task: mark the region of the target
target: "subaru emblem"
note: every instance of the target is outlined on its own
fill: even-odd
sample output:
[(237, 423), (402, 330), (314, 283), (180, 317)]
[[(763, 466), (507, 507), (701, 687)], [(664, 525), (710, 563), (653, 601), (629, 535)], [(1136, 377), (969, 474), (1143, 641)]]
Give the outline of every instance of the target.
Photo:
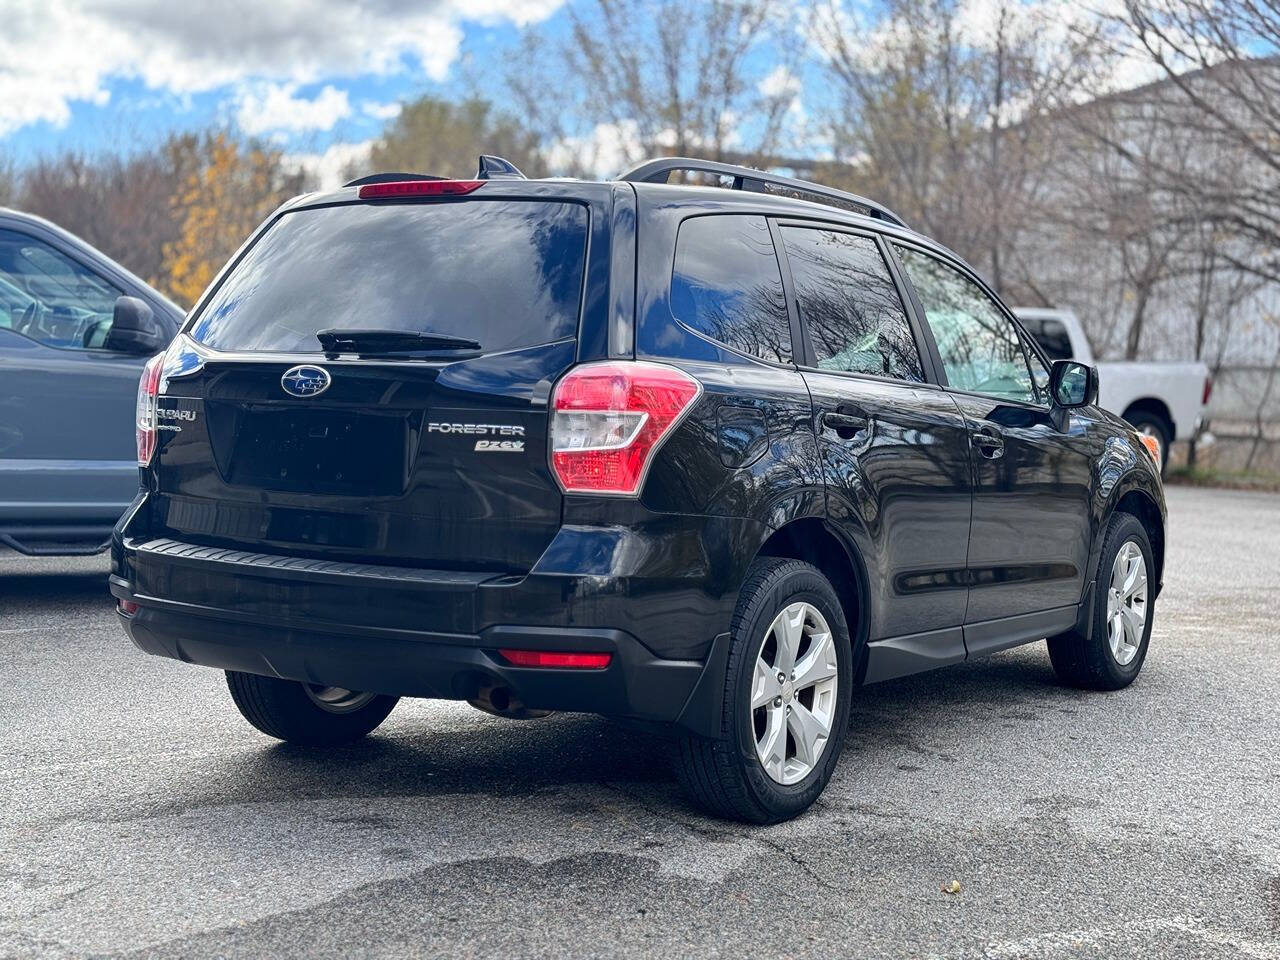
[(331, 384), (331, 376), (324, 368), (310, 364), (295, 366), (286, 371), (281, 378), (281, 385), (285, 392), (295, 397), (306, 398), (317, 396), (327, 390)]

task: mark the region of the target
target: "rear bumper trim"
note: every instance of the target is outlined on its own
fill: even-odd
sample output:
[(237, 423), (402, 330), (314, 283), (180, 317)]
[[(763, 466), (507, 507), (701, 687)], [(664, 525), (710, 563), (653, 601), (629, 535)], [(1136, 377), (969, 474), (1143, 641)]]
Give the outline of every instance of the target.
[(144, 559), (162, 559), (171, 565), (223, 570), (242, 575), (269, 576), (273, 579), (350, 582), (359, 579), (413, 584), (420, 587), (438, 586), (450, 590), (472, 588), (501, 576), (494, 573), (428, 569), (332, 561), (258, 553), (186, 543), (169, 539), (158, 539), (146, 541), (127, 540), (124, 546)]
[[(130, 583), (114, 574), (109, 580), (112, 596), (139, 604), (134, 614), (119, 617), (131, 641), (145, 653), (216, 668), (393, 695), (445, 699), (469, 699), (483, 686), (505, 686), (529, 708), (596, 713), (658, 723), (674, 723), (702, 733), (700, 702), (706, 691), (723, 689), (723, 678), (703, 677), (716, 662), (660, 659), (626, 631), (599, 628), (496, 625), (474, 635), (283, 620), (268, 621), (230, 609), (215, 609), (135, 593)], [(610, 666), (596, 670), (516, 667), (496, 652), (501, 648), (610, 652)]]

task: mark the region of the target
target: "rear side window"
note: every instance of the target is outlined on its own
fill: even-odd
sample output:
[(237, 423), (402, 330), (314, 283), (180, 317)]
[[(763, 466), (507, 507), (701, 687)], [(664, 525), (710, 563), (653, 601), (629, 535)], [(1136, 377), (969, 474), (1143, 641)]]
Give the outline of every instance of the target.
[(690, 218), (680, 226), (671, 289), (671, 312), (688, 327), (741, 352), (775, 362), (790, 362), (792, 357), (791, 331), (780, 269), (766, 220), (758, 215), (719, 215)]
[(870, 238), (839, 232), (809, 228), (784, 228), (782, 234), (800, 314), (813, 348), (818, 369), (874, 375), (918, 383), (924, 380), (921, 360), (906, 313), (888, 267), (877, 245)]
[(559, 202), (474, 200), (465, 202), (362, 204), (305, 209), (284, 214), (241, 259), (196, 318), (189, 334), (197, 341), (216, 349), (240, 351), (321, 352), (316, 332), (332, 328), (428, 332), (476, 339), (488, 353), (575, 337), (581, 296), (588, 218), (584, 206)]

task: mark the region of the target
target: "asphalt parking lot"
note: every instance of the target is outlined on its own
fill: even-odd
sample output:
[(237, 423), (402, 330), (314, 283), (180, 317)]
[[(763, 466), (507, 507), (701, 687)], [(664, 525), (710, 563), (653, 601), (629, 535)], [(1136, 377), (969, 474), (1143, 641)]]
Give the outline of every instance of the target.
[(1170, 489), (1171, 533), (1166, 589), (1158, 604), (1152, 650), (1139, 682), (1118, 694), (1087, 694), (1056, 687), (1042, 644), (858, 692), (847, 751), (825, 796), (799, 821), (762, 830), (705, 819), (686, 807), (658, 742), (595, 717), (564, 715), (520, 724), (489, 717), (462, 705), (405, 701), (368, 743), (324, 754), (278, 745), (256, 733), (235, 713), (220, 673), (138, 654), (119, 631), (104, 589), (105, 559), (35, 561), (0, 555), (0, 637), (6, 693), (0, 700), (0, 956), (537, 956), (1148, 957), (1280, 957), (1280, 496)]

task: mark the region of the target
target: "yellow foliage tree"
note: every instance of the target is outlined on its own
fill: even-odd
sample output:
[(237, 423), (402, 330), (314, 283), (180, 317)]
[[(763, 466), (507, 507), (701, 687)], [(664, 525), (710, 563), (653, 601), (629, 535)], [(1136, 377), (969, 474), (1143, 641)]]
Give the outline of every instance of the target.
[(168, 293), (182, 304), (193, 305), (228, 259), (268, 214), (286, 199), (305, 189), (305, 175), (285, 169), (282, 154), (253, 142), (239, 143), (222, 131), (201, 137), (184, 138), (174, 149), (189, 151), (195, 155), (185, 158), (188, 171), (170, 205), (179, 228), (176, 240), (165, 245), (162, 282)]

